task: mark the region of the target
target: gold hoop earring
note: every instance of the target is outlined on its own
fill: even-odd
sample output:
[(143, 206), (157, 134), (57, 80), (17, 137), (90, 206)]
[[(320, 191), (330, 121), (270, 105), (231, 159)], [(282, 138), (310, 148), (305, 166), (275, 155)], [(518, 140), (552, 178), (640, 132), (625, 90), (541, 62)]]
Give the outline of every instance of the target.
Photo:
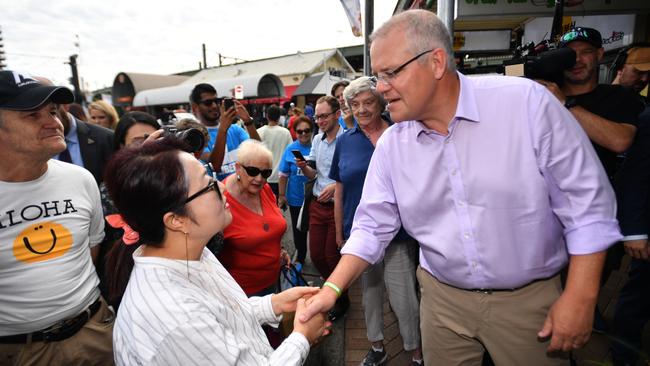
[(190, 278), (189, 267), (189, 260), (188, 241), (188, 233), (186, 232), (184, 232), (185, 236), (186, 258), (186, 267), (188, 279), (188, 282)]

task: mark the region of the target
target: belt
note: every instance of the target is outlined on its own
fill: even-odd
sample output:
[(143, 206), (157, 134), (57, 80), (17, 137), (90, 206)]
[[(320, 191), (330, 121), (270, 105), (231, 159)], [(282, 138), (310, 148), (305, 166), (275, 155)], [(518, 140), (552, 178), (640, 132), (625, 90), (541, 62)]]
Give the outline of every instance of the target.
[(97, 313), (101, 306), (101, 302), (99, 298), (97, 300), (81, 313), (74, 317), (62, 320), (52, 326), (42, 330), (31, 333), (4, 336), (0, 336), (0, 344), (22, 343), (37, 342), (46, 342), (61, 341), (71, 337), (77, 333), (85, 324), (90, 319)]
[(467, 289), (459, 288), (454, 286), (450, 286), (466, 291), (479, 293), (488, 294), (496, 293), (513, 292), (519, 290), (538, 282), (549, 280), (558, 275), (557, 274), (550, 277), (538, 279), (532, 281), (516, 288), (502, 289), (483, 289), (479, 288), (475, 289)]

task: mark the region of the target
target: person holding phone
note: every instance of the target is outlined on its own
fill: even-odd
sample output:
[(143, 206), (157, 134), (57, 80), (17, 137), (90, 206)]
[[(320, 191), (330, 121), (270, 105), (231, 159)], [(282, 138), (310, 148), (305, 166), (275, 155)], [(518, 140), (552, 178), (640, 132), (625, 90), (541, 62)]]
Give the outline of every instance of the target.
[[(193, 112), (200, 122), (207, 127), (210, 138), (201, 156), (201, 160), (211, 164), (218, 173), (217, 178), (223, 180), (235, 171), (236, 152), (240, 144), (250, 138), (260, 141), (254, 121), (244, 106), (236, 100), (227, 98), (218, 98), (216, 89), (211, 85), (206, 83), (196, 84), (190, 95), (190, 100)], [(243, 119), (245, 130), (234, 123), (238, 118)]]
[(279, 187), (278, 206), (283, 207), (288, 205), (291, 218), (294, 244), (296, 251), (296, 266), (302, 267), (306, 258), (307, 252), (307, 228), (298, 229), (298, 218), (304, 198), (304, 185), (308, 180), (296, 163), (299, 161), (306, 161), (305, 156), (309, 155), (311, 148), (311, 141), (313, 134), (313, 126), (311, 120), (305, 116), (299, 116), (294, 123), (297, 140), (287, 146), (281, 159), (278, 167), (279, 173)]

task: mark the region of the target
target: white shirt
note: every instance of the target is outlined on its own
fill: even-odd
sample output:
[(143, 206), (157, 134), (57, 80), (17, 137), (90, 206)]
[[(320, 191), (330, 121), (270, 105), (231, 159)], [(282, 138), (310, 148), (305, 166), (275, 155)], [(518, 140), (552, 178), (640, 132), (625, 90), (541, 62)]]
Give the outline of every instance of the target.
[(276, 351), (271, 348), (261, 327), (265, 323), (275, 325), (280, 321), (272, 311), (271, 296), (248, 298), (236, 282), (209, 250), (205, 249), (199, 261), (172, 260), (156, 257), (142, 257), (140, 247), (133, 255), (135, 264), (119, 310), (113, 333), (113, 343), (116, 365), (272, 365), (301, 365), (309, 353), (309, 343), (303, 335), (295, 332), (290, 335)]
[(28, 333), (44, 329), (63, 319), (77, 315), (96, 300), (99, 295), (98, 287), (99, 282), (89, 249), (100, 243), (104, 236), (104, 221), (98, 187), (92, 175), (82, 167), (50, 159), (47, 170), (41, 177), (29, 182), (0, 182), (0, 336)]
[(281, 159), (287, 146), (293, 142), (291, 135), (288, 129), (281, 126), (272, 126), (266, 125), (256, 129), (264, 145), (272, 152), (273, 160), (273, 173), (266, 181), (270, 183), (278, 183), (279, 181), (278, 167)]

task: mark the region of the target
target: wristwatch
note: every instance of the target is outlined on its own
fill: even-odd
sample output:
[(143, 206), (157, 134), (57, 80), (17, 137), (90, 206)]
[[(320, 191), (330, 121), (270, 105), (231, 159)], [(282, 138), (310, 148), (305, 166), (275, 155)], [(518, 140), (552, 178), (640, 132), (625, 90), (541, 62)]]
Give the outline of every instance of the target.
[(564, 104), (565, 108), (570, 109), (579, 105), (576, 98), (574, 97), (567, 97)]
[(251, 117), (249, 117), (248, 121), (244, 122), (245, 127), (246, 126), (249, 126), (255, 123), (254, 119)]

